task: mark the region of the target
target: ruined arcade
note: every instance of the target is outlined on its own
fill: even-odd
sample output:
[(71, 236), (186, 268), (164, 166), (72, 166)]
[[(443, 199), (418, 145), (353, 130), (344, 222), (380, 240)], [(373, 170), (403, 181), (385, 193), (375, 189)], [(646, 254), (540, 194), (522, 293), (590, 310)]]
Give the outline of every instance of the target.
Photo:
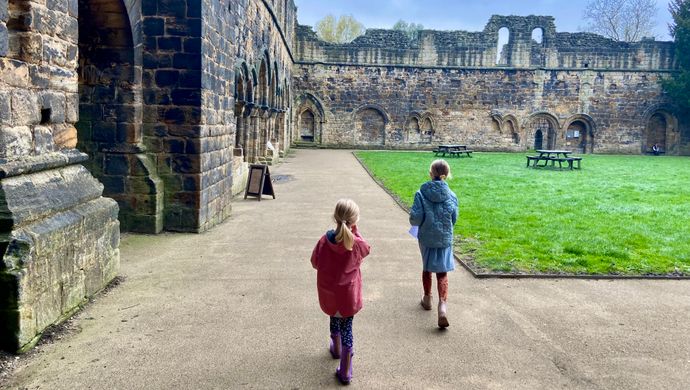
[[(0, 249), (0, 339), (2, 348), (14, 351), (30, 346), (45, 327), (69, 315), (83, 300), (99, 291), (117, 275), (119, 231), (158, 233), (162, 231), (203, 232), (229, 218), (233, 195), (243, 192), (249, 163), (275, 164), (295, 142), (328, 147), (427, 149), (438, 143), (462, 140), (484, 151), (521, 151), (541, 147), (568, 147), (584, 153), (642, 154), (654, 143), (662, 144), (667, 154), (690, 155), (689, 128), (663, 94), (657, 81), (674, 71), (672, 42), (616, 43), (593, 34), (556, 32), (553, 18), (493, 16), (482, 32), (424, 30), (414, 39), (393, 30), (370, 30), (350, 44), (336, 45), (320, 41), (309, 27), (298, 25), (292, 0), (0, 0)], [(498, 48), (499, 30), (508, 31), (508, 44)]]

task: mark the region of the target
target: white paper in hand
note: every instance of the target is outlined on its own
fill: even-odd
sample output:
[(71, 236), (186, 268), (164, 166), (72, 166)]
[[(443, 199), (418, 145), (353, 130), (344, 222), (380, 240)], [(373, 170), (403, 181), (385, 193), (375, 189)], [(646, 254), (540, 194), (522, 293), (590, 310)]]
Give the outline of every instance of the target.
[(412, 237), (417, 238), (418, 236), (418, 231), (419, 227), (414, 225), (412, 225), (408, 232)]

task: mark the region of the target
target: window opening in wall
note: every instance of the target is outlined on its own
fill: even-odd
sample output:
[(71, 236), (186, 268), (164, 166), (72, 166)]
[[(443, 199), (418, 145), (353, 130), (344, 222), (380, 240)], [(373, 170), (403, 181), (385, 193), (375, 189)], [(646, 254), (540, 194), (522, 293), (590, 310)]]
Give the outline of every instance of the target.
[(498, 30), (498, 36), (497, 50), (496, 63), (498, 65), (509, 65), (508, 52), (508, 45), (510, 36), (510, 32), (508, 28), (504, 27)]
[(51, 118), (52, 112), (51, 108), (41, 109), (41, 117), (40, 124), (43, 125), (48, 124), (51, 122)]
[(541, 28), (535, 28), (532, 32), (532, 37), (531, 35), (532, 40), (536, 42), (538, 44), (543, 44), (543, 29)]

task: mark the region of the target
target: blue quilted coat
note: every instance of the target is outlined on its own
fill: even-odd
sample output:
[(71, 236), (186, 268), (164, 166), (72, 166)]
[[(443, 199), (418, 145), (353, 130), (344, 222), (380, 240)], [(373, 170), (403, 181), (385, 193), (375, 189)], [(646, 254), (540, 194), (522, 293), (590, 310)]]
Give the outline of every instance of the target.
[(421, 186), (420, 190), (416, 192), (409, 219), (411, 225), (419, 226), (418, 237), (421, 244), (428, 248), (443, 248), (451, 246), (453, 242), (453, 227), (457, 220), (458, 210), (458, 203), (456, 195), (452, 192), (446, 182), (441, 180), (434, 180), (425, 183)]

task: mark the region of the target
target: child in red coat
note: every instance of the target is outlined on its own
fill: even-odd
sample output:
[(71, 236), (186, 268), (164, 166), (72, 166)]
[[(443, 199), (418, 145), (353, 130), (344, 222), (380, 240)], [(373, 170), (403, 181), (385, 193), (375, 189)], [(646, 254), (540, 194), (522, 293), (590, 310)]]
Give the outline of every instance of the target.
[(352, 325), (354, 316), (362, 307), (362, 287), (360, 267), (363, 260), (370, 252), (370, 247), (359, 233), (356, 225), (359, 219), (359, 209), (356, 203), (349, 199), (342, 199), (337, 202), (333, 217), (336, 224), (336, 230), (330, 230), (319, 240), (314, 249), (311, 258), (312, 265), (317, 271), (317, 285), (319, 300), (321, 308), (330, 318), (330, 330), (331, 334), (330, 351), (333, 358), (340, 358), (340, 364), (336, 371), (337, 378), (343, 383), (348, 384), (352, 377), (352, 364), (353, 348)]

